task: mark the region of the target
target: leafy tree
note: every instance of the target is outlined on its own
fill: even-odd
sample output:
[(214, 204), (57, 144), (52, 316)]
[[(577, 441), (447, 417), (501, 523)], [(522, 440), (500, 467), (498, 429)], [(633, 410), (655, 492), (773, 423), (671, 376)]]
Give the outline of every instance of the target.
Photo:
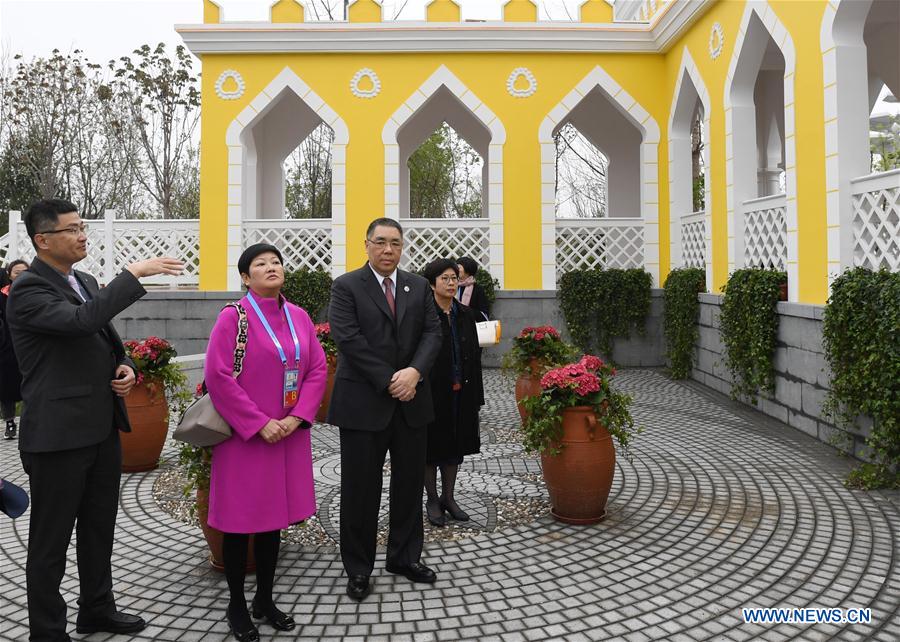
[(284, 165), (285, 183), (285, 214), (288, 219), (331, 218), (332, 167), (331, 150), (335, 132), (323, 122), (309, 134), (286, 160)]
[(183, 46), (176, 47), (174, 57), (168, 56), (164, 44), (160, 43), (155, 48), (145, 45), (133, 51), (133, 57), (121, 57), (118, 62), (110, 60), (109, 67), (114, 76), (107, 90), (111, 99), (118, 96), (125, 108), (121, 118), (110, 122), (112, 132), (117, 136), (120, 143), (119, 151), (132, 169), (134, 177), (158, 206), (164, 218), (173, 217), (177, 202), (183, 203), (185, 198), (176, 191), (186, 185), (178, 178), (192, 152), (193, 136), (199, 120), (200, 93), (197, 76), (192, 71), (191, 56)]
[(448, 125), (444, 123), (409, 157), (408, 164), (410, 175), (410, 198), (409, 209), (411, 218), (463, 218), (478, 217), (482, 216), (481, 177), (481, 157)]

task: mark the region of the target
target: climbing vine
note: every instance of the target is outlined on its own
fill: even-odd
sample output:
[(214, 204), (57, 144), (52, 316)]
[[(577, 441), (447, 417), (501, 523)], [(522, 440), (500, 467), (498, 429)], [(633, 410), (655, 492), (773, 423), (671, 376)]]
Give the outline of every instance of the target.
[(694, 349), (699, 337), (699, 329), (697, 324), (699, 308), (698, 293), (705, 292), (705, 270), (698, 268), (682, 268), (671, 271), (664, 284), (665, 309), (664, 314), (664, 332), (667, 348), (667, 356), (671, 364), (671, 376), (675, 379), (686, 379), (691, 373)]
[(560, 280), (559, 287), (560, 304), (571, 338), (584, 353), (598, 352), (611, 360), (613, 337), (629, 338), (632, 332), (642, 337), (645, 333), (645, 322), (650, 308), (652, 276), (642, 269), (581, 269), (564, 273)]
[(824, 408), (839, 426), (854, 428), (860, 415), (872, 418), (872, 426), (866, 442), (873, 462), (858, 467), (847, 479), (848, 485), (865, 488), (887, 487), (900, 489), (900, 274), (882, 270), (877, 273), (862, 267), (845, 272), (834, 281), (823, 318), (823, 338), (825, 353), (832, 375), (830, 389)]
[(773, 394), (775, 378), (773, 359), (779, 321), (776, 309), (781, 285), (786, 281), (786, 274), (777, 270), (752, 268), (734, 271), (723, 289), (725, 293), (721, 313), (721, 334), (725, 347), (725, 362), (731, 373), (733, 380), (731, 393), (734, 398), (745, 397), (755, 404), (760, 390)]

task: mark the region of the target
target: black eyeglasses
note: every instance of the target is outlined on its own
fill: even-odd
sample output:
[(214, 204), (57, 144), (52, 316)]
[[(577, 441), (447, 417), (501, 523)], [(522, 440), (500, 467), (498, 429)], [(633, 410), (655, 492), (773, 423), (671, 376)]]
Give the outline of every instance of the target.
[(88, 232), (88, 225), (83, 223), (76, 226), (69, 226), (61, 229), (38, 232), (45, 235), (49, 234), (66, 233), (76, 236), (80, 234)]

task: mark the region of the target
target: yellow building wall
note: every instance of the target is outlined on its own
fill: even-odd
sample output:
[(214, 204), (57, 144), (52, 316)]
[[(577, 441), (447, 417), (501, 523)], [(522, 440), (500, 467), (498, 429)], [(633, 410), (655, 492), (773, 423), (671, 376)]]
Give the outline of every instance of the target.
[[(222, 290), (226, 285), (227, 165), (225, 133), (233, 119), (285, 67), (289, 67), (341, 117), (349, 129), (346, 163), (347, 269), (354, 269), (365, 261), (363, 241), (366, 224), (384, 212), (384, 146), (380, 137), (385, 123), (404, 101), (443, 63), (503, 122), (507, 136), (503, 152), (504, 271), (506, 289), (541, 289), (540, 228), (541, 216), (539, 127), (546, 115), (598, 64), (654, 118), (660, 129), (659, 160), (659, 197), (660, 283), (669, 271), (668, 121), (684, 46), (688, 49), (709, 92), (711, 107), (708, 147), (712, 201), (713, 280), (716, 292), (726, 282), (728, 265), (724, 90), (745, 1), (732, 0), (716, 3), (663, 54), (477, 53), (216, 54), (203, 56), (203, 109), (201, 163), (201, 290)], [(823, 303), (827, 297), (824, 140), (823, 128), (822, 61), (818, 35), (826, 0), (772, 0), (771, 5), (792, 37), (796, 50), (796, 117), (799, 295), (802, 302)], [(506, 90), (506, 79), (515, 67), (529, 67), (539, 83), (537, 92), (527, 99), (512, 97)], [(361, 99), (349, 92), (349, 80), (362, 67), (372, 68), (381, 80), (382, 91), (375, 98)], [(219, 100), (214, 90), (214, 82), (226, 68), (241, 72), (247, 87), (239, 100)], [(713, 61), (709, 54), (709, 37), (713, 22), (720, 22), (725, 36), (722, 54)], [(371, 10), (378, 5), (359, 2), (356, 10)]]

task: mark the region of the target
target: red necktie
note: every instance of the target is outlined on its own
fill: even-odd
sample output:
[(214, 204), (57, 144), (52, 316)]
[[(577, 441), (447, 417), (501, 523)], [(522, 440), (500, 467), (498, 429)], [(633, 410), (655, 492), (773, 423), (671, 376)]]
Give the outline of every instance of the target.
[(395, 305), (395, 299), (392, 288), (392, 279), (389, 277), (385, 277), (383, 281), (384, 290), (387, 302), (393, 316), (396, 316)]

